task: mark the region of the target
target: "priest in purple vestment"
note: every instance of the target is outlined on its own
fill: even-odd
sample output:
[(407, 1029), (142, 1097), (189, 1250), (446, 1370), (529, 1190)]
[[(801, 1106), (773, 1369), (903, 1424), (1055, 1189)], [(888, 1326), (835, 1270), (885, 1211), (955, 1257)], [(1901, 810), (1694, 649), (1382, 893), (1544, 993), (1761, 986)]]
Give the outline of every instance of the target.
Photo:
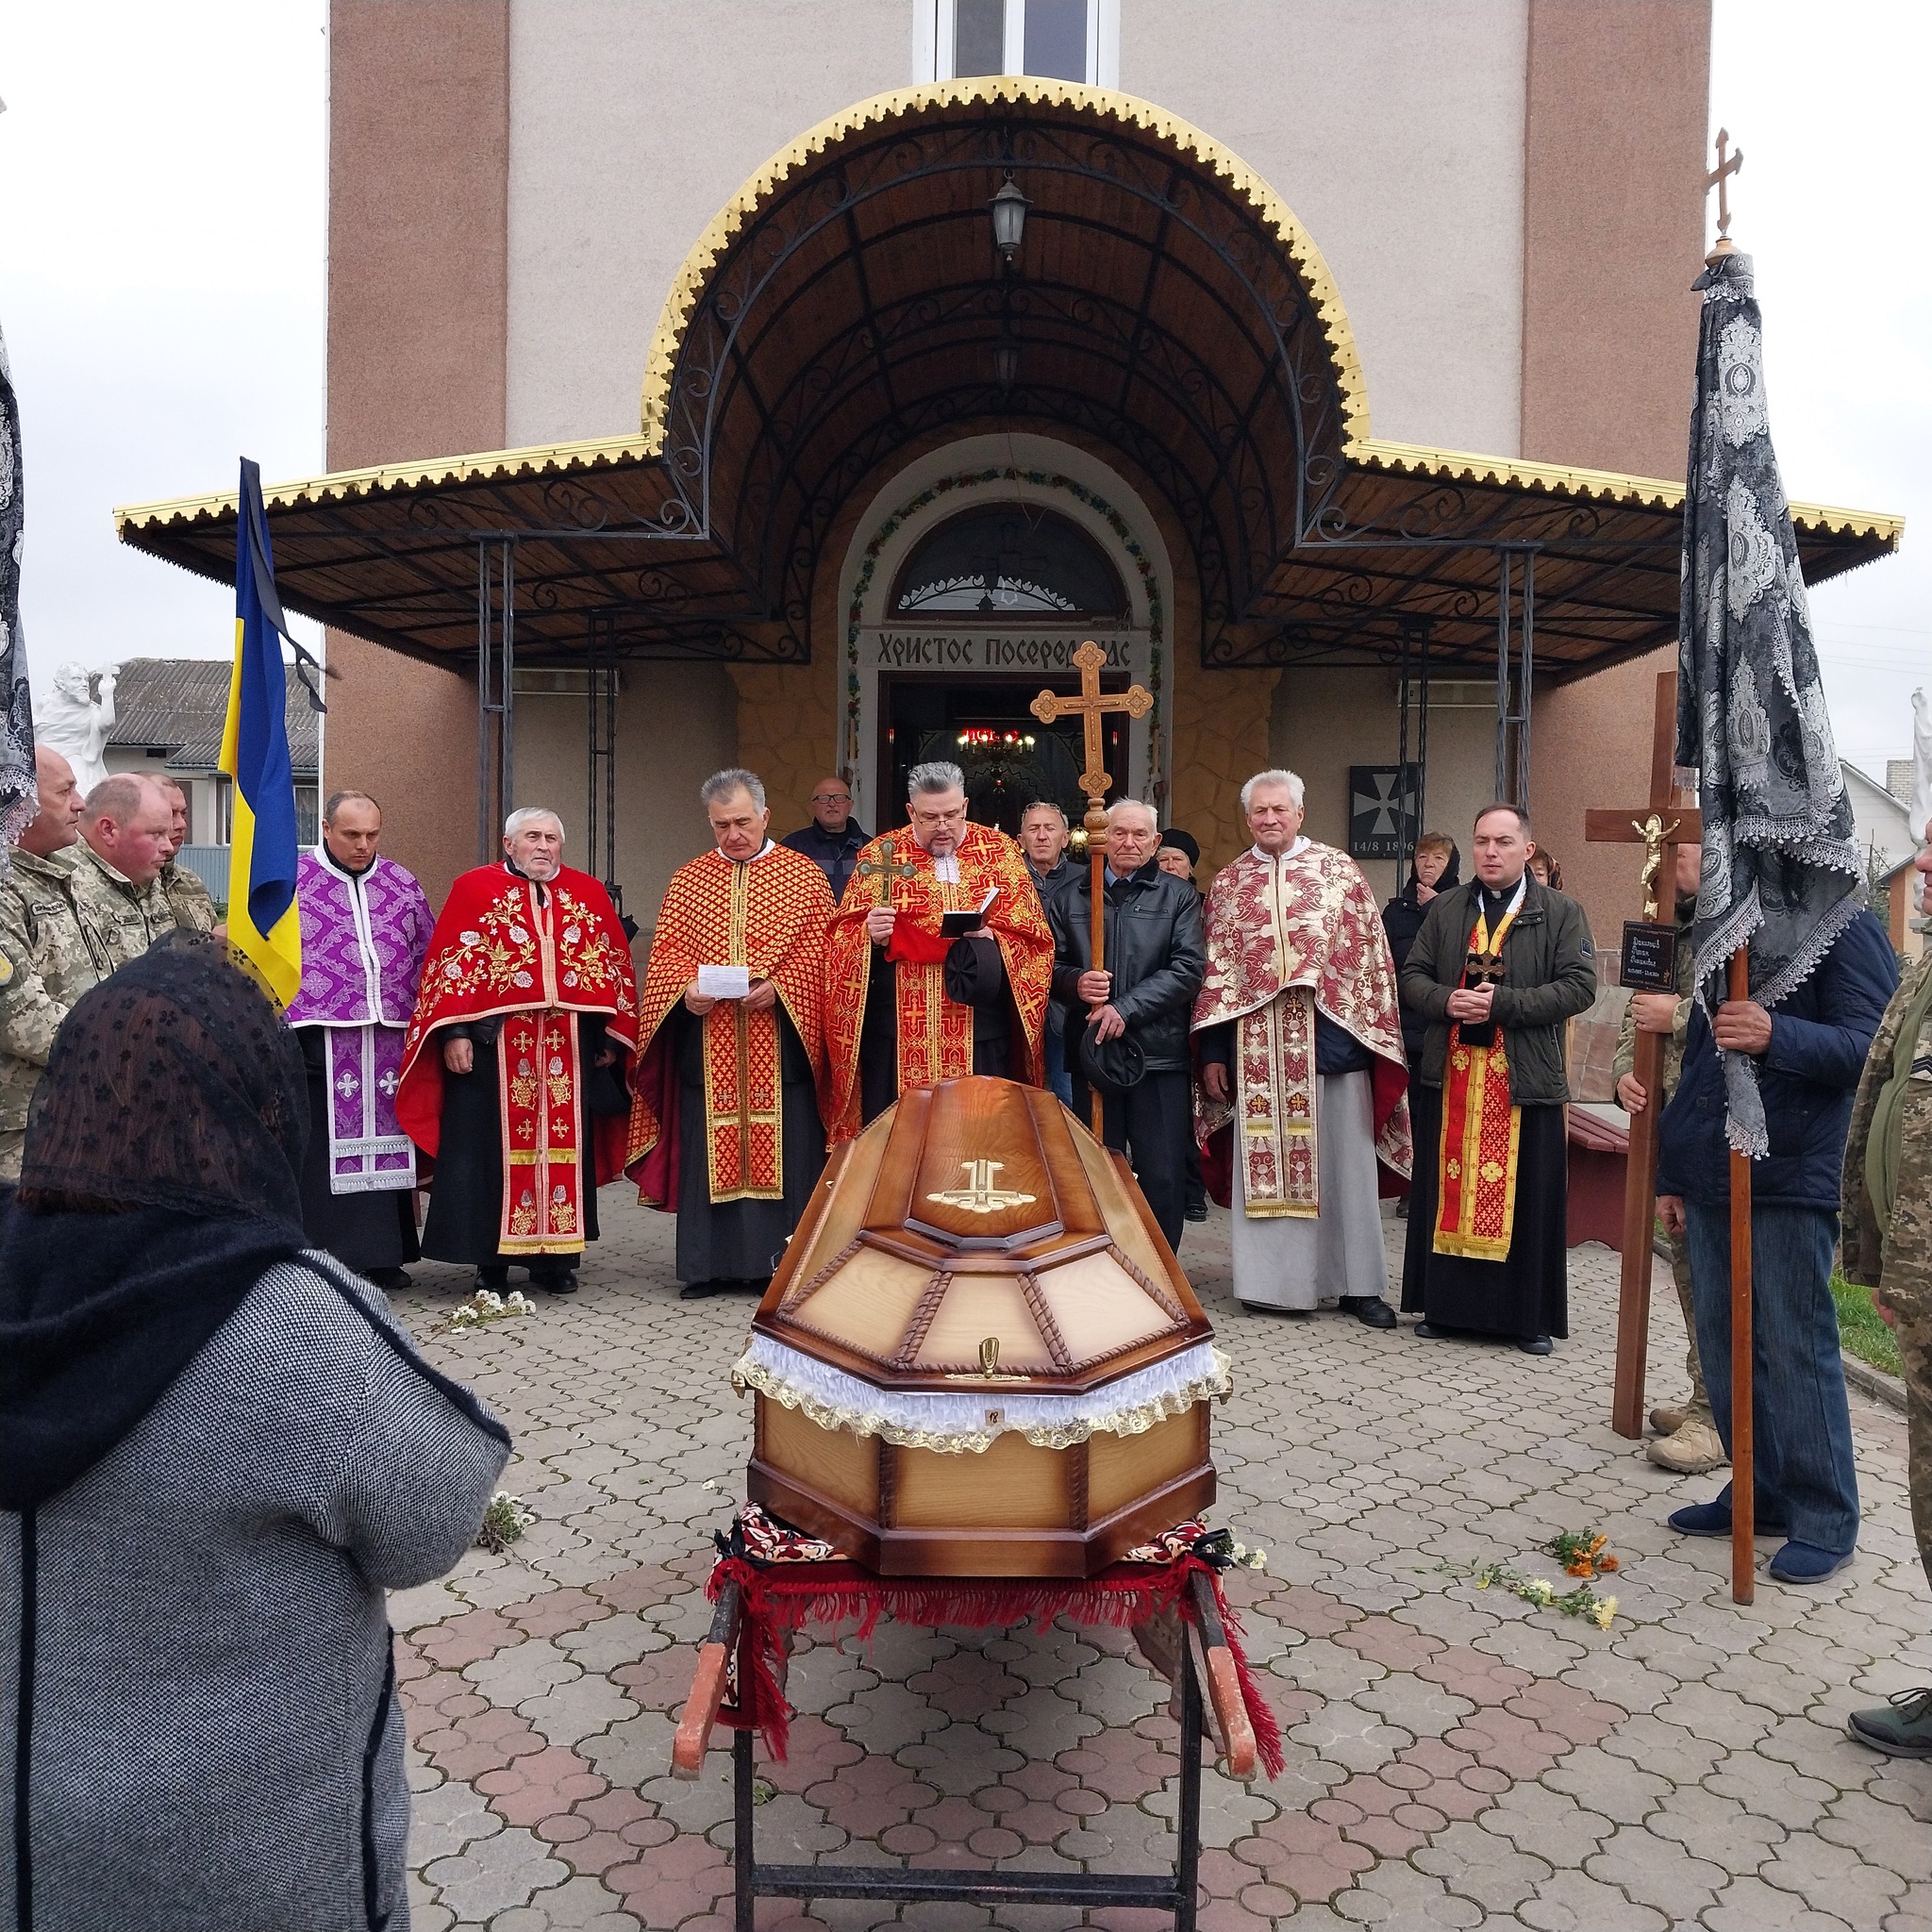
[(299, 859), (297, 883), (304, 978), (286, 1017), (301, 1041), (308, 1073), (311, 1129), (301, 1178), (305, 1229), (313, 1242), (387, 1291), (411, 1285), (403, 1264), (420, 1257), (414, 1209), (417, 1154), (394, 1114), (403, 1045), (434, 920), (422, 888), (408, 871), (377, 854), (382, 812), (367, 794), (341, 791), (325, 802), (321, 847)]

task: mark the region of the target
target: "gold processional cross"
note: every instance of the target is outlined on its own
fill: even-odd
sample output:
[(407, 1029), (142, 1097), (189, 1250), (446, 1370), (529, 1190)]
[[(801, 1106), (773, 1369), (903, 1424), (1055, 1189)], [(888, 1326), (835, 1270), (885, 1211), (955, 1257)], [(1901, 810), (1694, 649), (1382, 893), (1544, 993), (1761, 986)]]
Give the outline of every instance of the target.
[[(1119, 711), (1137, 721), (1153, 708), (1154, 698), (1144, 688), (1131, 684), (1125, 691), (1103, 695), (1099, 676), (1108, 658), (1097, 641), (1084, 641), (1072, 655), (1071, 663), (1080, 672), (1081, 694), (1077, 697), (1061, 696), (1043, 689), (1029, 708), (1042, 723), (1051, 724), (1063, 717), (1078, 716), (1083, 724), (1085, 766), (1078, 781), (1089, 804), (1082, 824), (1087, 834), (1091, 868), (1091, 960), (1093, 971), (1104, 970), (1104, 848), (1107, 826), (1105, 800), (1109, 785), (1102, 736), (1103, 715)], [(1091, 1093), (1091, 1123), (1096, 1137), (1102, 1133), (1103, 1097), (1096, 1086)]]
[(894, 882), (901, 879), (909, 879), (917, 874), (918, 867), (912, 862), (895, 863), (887, 856), (861, 861), (854, 869), (860, 875), (878, 879), (879, 907), (890, 905)]

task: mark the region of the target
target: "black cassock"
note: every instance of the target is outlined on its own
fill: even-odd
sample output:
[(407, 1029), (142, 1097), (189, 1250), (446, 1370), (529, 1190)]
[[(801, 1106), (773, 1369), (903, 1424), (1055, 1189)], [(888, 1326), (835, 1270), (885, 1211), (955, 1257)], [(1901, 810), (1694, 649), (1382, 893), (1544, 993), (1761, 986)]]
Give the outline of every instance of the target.
[[(946, 958), (943, 968), (945, 997), (974, 1009), (974, 1074), (1004, 1076), (1008, 1074), (1012, 1009), (1005, 966), (995, 939), (970, 937), (955, 941)], [(861, 1111), (866, 1124), (895, 1103), (898, 1097), (896, 965), (886, 958), (883, 946), (874, 946), (860, 1040)]]
[(310, 1127), (299, 1177), (304, 1228), (311, 1242), (359, 1274), (400, 1267), (420, 1257), (414, 1213), (414, 1189), (404, 1189), (338, 1194), (332, 1191), (329, 1124), (331, 1109), (327, 1079), (326, 1026), (306, 1025), (293, 1028), (303, 1053), (308, 1082)]
[[(439, 1027), (421, 1051), (440, 1053), (443, 1041), (469, 1038), (474, 1047), (474, 1071), (464, 1075), (445, 1071), (439, 1149), (421, 1250), (427, 1258), (481, 1266), (527, 1265), (535, 1274), (566, 1273), (579, 1263), (576, 1254), (505, 1254), (499, 1251), (504, 1183), (497, 1046), (501, 1022), (493, 1018)], [(629, 1110), (618, 1071), (595, 1067), (594, 1058), (605, 1049), (605, 1020), (600, 1014), (569, 1015), (580, 1030), (579, 1150), (587, 1164), (591, 1158), (591, 1115)], [(587, 1166), (580, 1192), (586, 1241), (600, 1238), (593, 1170)]]
[(774, 1010), (780, 1045), (782, 1199), (711, 1202), (707, 1150), (702, 1024), (679, 1004), (667, 1023), (677, 1029), (674, 1044), (679, 1085), (679, 1131), (675, 1258), (676, 1278), (687, 1284), (713, 1281), (767, 1281), (808, 1202), (825, 1163), (826, 1148), (810, 1060), (781, 1001)]

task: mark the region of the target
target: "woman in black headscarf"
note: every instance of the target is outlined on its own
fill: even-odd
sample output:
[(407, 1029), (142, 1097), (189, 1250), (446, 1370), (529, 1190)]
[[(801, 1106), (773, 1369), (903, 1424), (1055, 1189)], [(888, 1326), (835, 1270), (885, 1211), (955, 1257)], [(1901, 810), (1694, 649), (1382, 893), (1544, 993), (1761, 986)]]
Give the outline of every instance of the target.
[[(1416, 841), (1409, 874), (1401, 891), (1386, 904), (1382, 916), (1398, 976), (1423, 922), (1428, 905), (1438, 892), (1459, 884), (1459, 851), (1452, 838), (1441, 832), (1427, 832)], [(1411, 1071), (1419, 1064), (1429, 1021), (1404, 1005), (1400, 1017), (1407, 1056)]]
[(13, 1734), (0, 1738), (0, 1894), (11, 1889), (14, 1925), (81, 1932), (127, 1926), (301, 1932), (404, 1924), (408, 1804), (384, 1591), (427, 1582), (451, 1568), (473, 1541), (508, 1451), (508, 1436), (470, 1393), (427, 1367), (370, 1287), (325, 1255), (304, 1249), (297, 1177), (308, 1122), (302, 1055), (267, 998), (210, 943), (176, 937), (125, 966), (78, 1002), (61, 1026), (30, 1114), (18, 1194), (0, 1207), (0, 1705)]

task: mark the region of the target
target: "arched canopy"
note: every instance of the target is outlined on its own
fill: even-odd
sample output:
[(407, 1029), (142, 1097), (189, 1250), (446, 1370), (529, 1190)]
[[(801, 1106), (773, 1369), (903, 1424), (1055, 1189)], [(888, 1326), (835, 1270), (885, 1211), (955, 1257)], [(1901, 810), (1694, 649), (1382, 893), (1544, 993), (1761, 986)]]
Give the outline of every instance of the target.
[[(481, 544), (509, 542), (518, 657), (576, 657), (593, 628), (608, 649), (644, 657), (808, 658), (812, 579), (840, 509), (908, 447), (992, 430), (1064, 431), (1129, 460), (1186, 533), (1201, 592), (1203, 664), (1383, 661), (1422, 628), (1439, 667), (1489, 661), (1497, 647), (1498, 551), (1535, 550), (1536, 648), (1543, 675), (1562, 675), (1657, 647), (1676, 632), (1679, 484), (1376, 441), (1341, 301), (1314, 243), (1269, 187), (1211, 139), (1142, 101), (1061, 82), (996, 75), (880, 95), (817, 127), (761, 169), (710, 225), (675, 281), (646, 358), (640, 432), (615, 441), (443, 459), (316, 478), (268, 492), (278, 580), (289, 606), (400, 649), (440, 657), (475, 649)], [(233, 496), (121, 511), (122, 539), (215, 577), (233, 574)], [(1895, 519), (1794, 506), (1802, 559), (1813, 582), (1896, 546)], [(988, 205), (1008, 174), (1030, 206), (1012, 268), (996, 252)]]

